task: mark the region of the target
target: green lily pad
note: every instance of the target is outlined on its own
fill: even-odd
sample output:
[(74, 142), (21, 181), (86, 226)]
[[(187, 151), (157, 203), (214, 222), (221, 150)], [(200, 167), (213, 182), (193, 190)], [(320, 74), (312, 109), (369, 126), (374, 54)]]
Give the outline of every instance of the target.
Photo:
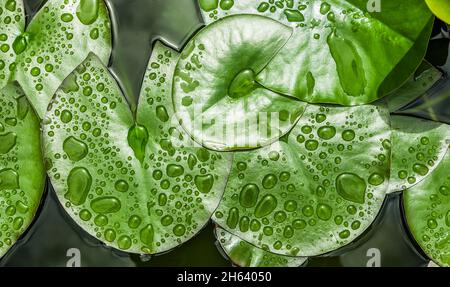
[(199, 143), (208, 148), (220, 151), (250, 149), (270, 144), (289, 131), (303, 114), (306, 104), (273, 92), (259, 85), (255, 80), (256, 75), (261, 71), (291, 36), (292, 29), (269, 18), (253, 15), (240, 15), (227, 18), (210, 25), (194, 36), (184, 49), (176, 69), (173, 97), (176, 112), (187, 132)]
[(307, 258), (301, 257), (293, 257), (274, 254), (266, 251), (260, 248), (256, 247), (234, 235), (222, 228), (216, 227), (215, 233), (220, 247), (225, 253), (228, 258), (236, 265), (242, 267), (298, 267), (304, 264), (307, 260)]
[(247, 153), (235, 153), (233, 168), (221, 203), (213, 219), (224, 229), (258, 247), (277, 254), (292, 256), (316, 256), (335, 250), (351, 242), (365, 231), (375, 219), (383, 203), (388, 186), (390, 149), (390, 136), (389, 117), (387, 108), (368, 105), (360, 107), (346, 108), (309, 106), (304, 115), (290, 134), (271, 146)]
[(420, 183), (404, 192), (404, 204), (407, 222), (414, 237), (426, 254), (434, 261), (442, 266), (450, 266), (450, 178), (449, 174), (450, 166), (450, 153), (447, 152), (446, 156), (432, 174)]
[[(111, 51), (111, 37), (109, 13), (103, 0), (68, 0), (63, 2), (59, 0), (49, 0), (34, 17), (26, 29), (24, 22), (24, 12), (22, 0), (2, 0), (0, 17), (4, 18), (1, 25), (2, 31), (7, 39), (5, 43), (0, 43), (0, 51), (4, 46), (4, 53), (0, 53), (0, 67), (6, 64), (2, 71), (8, 70), (8, 72), (2, 72), (0, 86), (12, 79), (17, 80), (21, 85), (24, 91), (40, 118), (44, 116), (51, 98), (64, 80), (80, 63), (84, 61), (90, 52), (97, 54), (103, 63), (107, 64)], [(7, 25), (5, 19), (10, 19)]]
[(442, 160), (447, 152), (450, 138), (450, 127), (447, 125), (431, 121), (405, 116), (392, 116), (392, 152), (391, 167), (390, 192), (402, 191), (411, 187), (419, 183), (434, 171)]
[(424, 61), (414, 75), (412, 75), (408, 81), (404, 85), (394, 92), (383, 99), (387, 104), (389, 109), (392, 113), (396, 112), (410, 104), (425, 94), (441, 79), (443, 75), (441, 71), (434, 67), (428, 62)]
[(449, 24), (450, 24), (450, 0), (425, 0), (425, 1), (433, 13), (439, 18), (445, 22)]
[(405, 82), (418, 66), (424, 57), (432, 26), (432, 15), (423, 0), (408, 0), (388, 1), (382, 4), (381, 11), (368, 12), (367, 1), (352, 0), (302, 1), (283, 0), (279, 1), (247, 0), (224, 1), (198, 0), (207, 24), (230, 15), (241, 14), (257, 14), (272, 18), (284, 24), (291, 26), (294, 30), (293, 36), (268, 65), (257, 77), (257, 81), (270, 90), (293, 96), (310, 103), (328, 103), (346, 105), (353, 105), (370, 103), (388, 94)]
[(2, 228), (0, 236), (0, 256), (4, 255), (21, 236), (32, 222), (39, 206), (45, 184), (45, 171), (42, 159), (40, 140), (40, 123), (32, 108), (29, 104), (22, 90), (15, 84), (10, 84), (0, 91), (0, 216), (0, 224)]
[(231, 155), (218, 154), (197, 146), (185, 145), (183, 138), (187, 138), (176, 121), (170, 121), (174, 114), (171, 99), (172, 78), (179, 54), (158, 43), (154, 48), (142, 88), (136, 121), (125, 99), (114, 79), (96, 56), (92, 55), (66, 80), (62, 88), (56, 94), (47, 113), (44, 125), (46, 158), (54, 164), (49, 174), (58, 196), (68, 213), (82, 228), (108, 245), (128, 252), (154, 254), (169, 250), (187, 241), (199, 232), (209, 220), (220, 201), (230, 168)]
[(11, 77), (11, 66), (15, 61), (15, 54), (12, 47), (15, 39), (25, 30), (25, 19), (23, 2), (20, 0), (0, 0), (0, 89), (6, 86)]

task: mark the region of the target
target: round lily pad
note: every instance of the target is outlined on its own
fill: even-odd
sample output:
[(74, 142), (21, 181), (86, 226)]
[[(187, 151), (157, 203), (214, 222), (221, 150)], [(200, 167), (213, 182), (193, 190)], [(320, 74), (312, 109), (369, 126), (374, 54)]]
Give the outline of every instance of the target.
[(171, 97), (172, 78), (179, 55), (174, 51), (156, 43), (145, 77), (135, 120), (125, 99), (114, 79), (96, 56), (92, 55), (69, 77), (53, 99), (46, 117), (44, 129), (46, 158), (52, 165), (49, 175), (61, 202), (68, 213), (82, 228), (108, 245), (132, 253), (156, 254), (169, 250), (189, 240), (204, 227), (219, 204), (231, 165), (231, 155), (212, 152), (200, 147), (187, 144), (182, 139), (187, 137), (175, 120)]
[[(34, 17), (26, 29), (21, 25), (21, 31), (7, 36), (13, 40), (10, 51), (11, 59), (15, 59), (15, 66), (13, 78), (19, 82), (40, 118), (44, 116), (51, 98), (64, 80), (80, 63), (84, 61), (90, 52), (94, 52), (104, 64), (108, 63), (111, 51), (111, 34), (109, 13), (104, 0), (48, 0)], [(20, 2), (23, 0), (6, 0), (6, 2)]]
[(242, 15), (230, 17), (209, 25), (192, 38), (183, 51), (175, 72), (173, 98), (175, 109), (182, 125), (195, 141), (210, 149), (222, 151), (252, 149), (270, 144), (289, 131), (295, 124), (304, 111), (306, 104), (271, 91), (259, 85), (256, 81), (256, 75), (260, 73), (274, 56), (284, 45), (291, 35), (292, 29), (272, 19), (255, 15)]
[(386, 1), (380, 6), (367, 1), (351, 0), (304, 1), (283, 0), (279, 1), (254, 0), (214, 1), (199, 0), (205, 22), (209, 24), (231, 15), (244, 14), (254, 14), (269, 17), (293, 28), (293, 35), (287, 43), (257, 77), (257, 81), (265, 87), (273, 91), (292, 96), (311, 103), (327, 103), (345, 105), (354, 105), (370, 103), (388, 94), (403, 84), (419, 65), (425, 54), (433, 23), (433, 17), (423, 0), (406, 0)]
[(40, 121), (29, 104), (22, 90), (15, 84), (10, 84), (0, 91), (0, 225), (2, 226), (0, 234), (0, 256), (4, 255), (26, 230), (32, 222), (39, 207), (45, 184), (45, 171), (42, 159), (40, 139)]
[(392, 116), (392, 150), (391, 167), (390, 192), (401, 191), (410, 188), (419, 183), (426, 177), (432, 174), (444, 157), (447, 152), (450, 138), (450, 126), (432, 121), (406, 116)]
[(235, 153), (232, 170), (223, 199), (213, 219), (227, 231), (258, 247), (277, 254), (292, 256), (316, 256), (335, 250), (351, 242), (363, 233), (375, 219), (381, 209), (388, 186), (390, 149), (390, 137), (389, 116), (387, 108), (369, 105), (359, 107), (347, 108), (309, 106), (304, 115), (288, 136), (268, 147), (245, 153)]
[(13, 47), (14, 39), (24, 31), (25, 23), (25, 14), (22, 0), (0, 0), (0, 89), (6, 86), (10, 79), (11, 75), (11, 70), (13, 70), (13, 65), (15, 61), (15, 53)]
[(409, 189), (404, 192), (404, 203), (406, 218), (411, 231), (414, 237), (426, 254), (435, 262), (442, 266), (450, 267), (450, 176), (448, 171), (450, 170), (450, 154), (448, 151), (445, 157), (431, 175), (415, 186)]
[(236, 265), (242, 267), (298, 267), (304, 264), (307, 260), (307, 258), (301, 257), (294, 257), (278, 255), (264, 250), (260, 248), (256, 247), (234, 235), (222, 228), (216, 227), (215, 233), (220, 247), (225, 253), (228, 258)]

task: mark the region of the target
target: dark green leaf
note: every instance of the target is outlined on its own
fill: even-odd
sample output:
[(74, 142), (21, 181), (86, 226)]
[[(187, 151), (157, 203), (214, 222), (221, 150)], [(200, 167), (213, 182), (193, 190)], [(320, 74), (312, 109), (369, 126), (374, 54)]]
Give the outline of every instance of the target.
[(16, 84), (8, 84), (0, 93), (0, 209), (0, 224), (2, 228), (0, 239), (0, 256), (4, 255), (21, 236), (32, 222), (39, 206), (45, 183), (45, 172), (42, 159), (40, 139), (40, 123), (32, 108), (28, 103), (22, 90)]

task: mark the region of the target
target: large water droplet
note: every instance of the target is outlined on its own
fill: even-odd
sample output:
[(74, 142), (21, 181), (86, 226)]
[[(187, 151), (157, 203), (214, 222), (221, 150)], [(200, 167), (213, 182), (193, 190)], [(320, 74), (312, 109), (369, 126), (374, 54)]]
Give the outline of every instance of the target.
[(257, 218), (261, 218), (266, 216), (270, 214), (274, 211), (277, 206), (277, 199), (272, 195), (268, 194), (263, 197), (258, 204), (256, 208), (254, 213)]
[(63, 149), (64, 151), (72, 161), (79, 161), (85, 158), (88, 153), (88, 149), (87, 145), (83, 142), (71, 136), (64, 141), (63, 145)]
[(6, 190), (19, 189), (19, 176), (17, 172), (12, 169), (4, 169), (0, 171), (0, 190)]
[(352, 97), (358, 97), (364, 94), (364, 91), (367, 84), (365, 73), (363, 67), (362, 60), (358, 52), (353, 43), (349, 40), (339, 36), (338, 36), (335, 31), (328, 36), (327, 42), (332, 56), (336, 64), (337, 71), (339, 76), (340, 83), (344, 92)]
[(174, 164), (169, 164), (167, 167), (167, 175), (170, 177), (178, 177), (184, 174), (184, 168), (182, 166)]
[(227, 222), (228, 227), (232, 228), (230, 229), (234, 229), (236, 228), (239, 221), (239, 210), (236, 208), (231, 208), (228, 215)]
[(0, 135), (0, 154), (5, 154), (12, 150), (16, 144), (17, 139), (17, 135), (15, 133), (11, 132), (3, 135)]
[(136, 124), (129, 130), (128, 137), (127, 136), (129, 146), (132, 148), (137, 159), (138, 159), (142, 164), (145, 158), (145, 150), (149, 139), (149, 135), (147, 129), (143, 126), (138, 125)]
[(243, 187), (240, 193), (239, 201), (241, 206), (246, 208), (250, 208), (255, 206), (257, 202), (259, 194), (259, 189), (257, 185), (253, 184), (247, 184), (247, 185)]
[(199, 0), (199, 4), (202, 10), (206, 11), (204, 12), (209, 12), (214, 10), (218, 8), (219, 0)]
[(140, 239), (142, 243), (148, 246), (152, 246), (154, 239), (154, 229), (152, 224), (149, 224), (141, 230), (140, 235)]
[(270, 174), (265, 176), (262, 182), (263, 187), (266, 189), (271, 189), (275, 187), (278, 181), (278, 180), (277, 176), (273, 174)]
[(429, 171), (428, 167), (422, 164), (414, 164), (413, 167), (414, 172), (422, 176), (423, 176), (427, 175)]
[(93, 200), (90, 205), (93, 211), (100, 214), (105, 214), (114, 213), (118, 212), (121, 208), (121, 204), (119, 199), (115, 198), (117, 197), (105, 196), (107, 197), (101, 197)]
[(328, 140), (332, 139), (336, 134), (336, 130), (334, 127), (330, 126), (325, 126), (318, 129), (318, 135), (321, 139)]
[(14, 51), (16, 55), (18, 55), (25, 51), (27, 47), (28, 43), (28, 34), (24, 33), (24, 34), (18, 36), (14, 41), (12, 45)]
[(81, 23), (85, 25), (89, 25), (93, 23), (97, 20), (99, 11), (99, 0), (81, 0), (79, 6), (78, 6), (76, 14)]
[(206, 174), (208, 175), (199, 175), (195, 177), (195, 184), (199, 191), (206, 194), (210, 192), (214, 184), (214, 177), (210, 174)]
[(365, 200), (365, 195), (367, 186), (365, 181), (357, 175), (350, 173), (345, 173), (338, 176), (336, 180), (336, 188), (339, 195), (345, 199), (349, 201), (357, 203), (364, 204)]
[(69, 200), (74, 205), (78, 206), (84, 203), (90, 190), (92, 183), (92, 178), (88, 170), (82, 167), (76, 167), (70, 172), (67, 180), (68, 188), (68, 192), (65, 194), (65, 198)]
[(319, 204), (317, 207), (316, 211), (318, 218), (322, 220), (327, 221), (332, 217), (332, 209), (329, 205), (323, 204)]

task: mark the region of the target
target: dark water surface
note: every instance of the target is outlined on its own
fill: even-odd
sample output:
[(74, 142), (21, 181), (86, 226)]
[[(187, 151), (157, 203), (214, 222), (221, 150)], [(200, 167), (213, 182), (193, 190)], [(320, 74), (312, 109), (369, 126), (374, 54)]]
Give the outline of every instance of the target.
[[(80, 256), (81, 266), (231, 266), (216, 248), (212, 223), (194, 239), (173, 251), (164, 255), (149, 257), (143, 257), (119, 252), (106, 247), (81, 229), (67, 216), (50, 186), (43, 200), (42, 206), (36, 221), (25, 235), (0, 262), (1, 266), (63, 266), (70, 265), (74, 256)], [(113, 55), (110, 64), (111, 70), (120, 84), (131, 106), (136, 106), (142, 81), (152, 49), (152, 43), (159, 38), (175, 48), (180, 49), (193, 33), (203, 25), (195, 0), (108, 0), (113, 20), (114, 38)], [(377, 220), (367, 232), (351, 245), (326, 256), (310, 259), (306, 266), (373, 266), (379, 263), (383, 266), (426, 266), (428, 261), (409, 234), (402, 215), (401, 194), (394, 194), (387, 198), (383, 209)], [(25, 0), (29, 21), (45, 0)], [(440, 66), (445, 66), (446, 60), (441, 57), (433, 61)], [(415, 115), (427, 117), (426, 111), (420, 110)], [(442, 50), (442, 45), (435, 49)]]

